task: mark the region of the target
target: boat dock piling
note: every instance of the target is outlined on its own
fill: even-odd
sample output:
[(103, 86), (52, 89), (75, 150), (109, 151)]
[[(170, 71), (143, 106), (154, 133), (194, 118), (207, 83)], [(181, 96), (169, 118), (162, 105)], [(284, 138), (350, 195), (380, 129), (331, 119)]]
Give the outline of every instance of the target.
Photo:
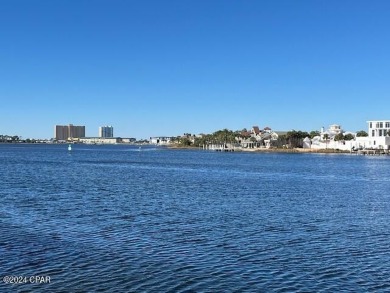
[(357, 151), (357, 154), (364, 155), (389, 155), (389, 150), (379, 149), (362, 149)]

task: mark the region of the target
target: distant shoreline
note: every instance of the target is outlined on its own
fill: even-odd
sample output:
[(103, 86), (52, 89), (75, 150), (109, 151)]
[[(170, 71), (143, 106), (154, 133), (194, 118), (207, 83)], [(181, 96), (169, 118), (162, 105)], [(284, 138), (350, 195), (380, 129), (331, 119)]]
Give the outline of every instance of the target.
[(261, 149), (244, 149), (241, 151), (248, 152), (264, 152), (283, 153), (351, 153), (350, 151), (331, 149), (309, 149), (299, 148), (285, 149), (277, 148), (263, 149), (259, 148)]
[[(297, 153), (295, 154), (304, 153), (312, 153), (333, 154), (347, 154), (351, 153), (350, 151), (333, 149), (317, 149), (295, 148), (242, 148), (234, 152), (260, 153)], [(204, 150), (200, 147), (188, 146), (168, 145), (164, 145), (160, 147), (164, 147), (173, 150)], [(9, 145), (63, 145), (68, 143), (52, 144), (54, 143), (37, 143), (17, 142), (19, 143), (0, 142), (0, 144)], [(135, 144), (122, 143), (120, 144), (94, 144), (97, 145), (110, 145), (115, 146), (122, 145), (129, 145), (142, 147), (143, 146), (156, 146), (153, 144)], [(81, 144), (84, 145), (91, 145), (89, 144)], [(212, 151), (211, 149), (207, 151)]]
[[(323, 153), (327, 153), (331, 154), (338, 153), (342, 154), (345, 153), (351, 153), (350, 151), (333, 149), (315, 149), (293, 148), (288, 148), (290, 149), (284, 148), (252, 148), (254, 149), (248, 148), (243, 148), (234, 152), (242, 152), (263, 153)], [(169, 149), (184, 150), (204, 150), (198, 147), (184, 146), (165, 146)]]

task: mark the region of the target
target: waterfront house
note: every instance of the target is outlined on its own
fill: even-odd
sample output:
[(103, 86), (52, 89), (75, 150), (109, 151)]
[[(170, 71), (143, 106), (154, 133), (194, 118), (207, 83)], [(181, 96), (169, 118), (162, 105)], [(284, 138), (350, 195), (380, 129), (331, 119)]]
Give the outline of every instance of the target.
[(368, 125), (368, 137), (356, 137), (356, 147), (359, 148), (382, 149), (390, 150), (390, 120), (370, 120), (372, 121), (367, 121)]
[(253, 126), (251, 130), (251, 135), (254, 136), (258, 136), (260, 134), (260, 130), (258, 126)]
[(356, 133), (346, 132), (342, 129), (340, 125), (336, 124), (331, 124), (327, 130), (324, 130), (324, 127), (321, 128), (320, 135), (314, 137), (310, 140), (309, 138), (305, 138), (303, 148), (322, 149), (332, 149), (347, 150), (351, 150), (355, 145), (355, 139), (351, 140), (337, 140), (335, 139), (338, 134), (352, 134), (353, 137), (356, 137)]
[[(370, 120), (372, 121), (367, 121), (368, 125), (368, 137), (356, 137), (356, 134), (351, 132), (344, 132), (340, 126), (336, 124), (331, 125), (328, 130), (324, 131), (324, 128), (321, 129), (320, 136), (317, 136), (311, 139), (311, 144), (308, 144), (307, 140), (303, 148), (325, 149), (355, 150), (360, 149), (379, 149), (390, 150), (390, 120)], [(355, 138), (351, 140), (335, 140), (335, 136), (340, 133), (347, 134), (352, 134)]]
[(167, 145), (171, 143), (171, 137), (162, 136), (160, 137), (150, 137), (149, 142), (150, 144), (163, 145)]
[(242, 148), (270, 148), (272, 144), (272, 141), (276, 141), (278, 138), (280, 136), (269, 127), (265, 127), (265, 128), (261, 130), (258, 126), (253, 126), (250, 132), (245, 131), (241, 131), (240, 135), (241, 136), (236, 138), (236, 141), (241, 144)]

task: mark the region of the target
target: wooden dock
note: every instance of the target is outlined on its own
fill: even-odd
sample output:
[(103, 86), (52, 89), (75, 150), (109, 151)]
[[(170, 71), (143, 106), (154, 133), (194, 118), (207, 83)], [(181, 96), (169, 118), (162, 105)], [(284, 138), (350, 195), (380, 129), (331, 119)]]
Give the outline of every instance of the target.
[(357, 154), (364, 155), (389, 155), (389, 150), (379, 149), (362, 149), (357, 151)]
[(227, 143), (225, 144), (213, 144), (205, 145), (204, 144), (203, 149), (207, 150), (211, 150), (221, 152), (229, 152), (240, 151), (241, 149), (241, 148), (234, 145), (234, 144)]

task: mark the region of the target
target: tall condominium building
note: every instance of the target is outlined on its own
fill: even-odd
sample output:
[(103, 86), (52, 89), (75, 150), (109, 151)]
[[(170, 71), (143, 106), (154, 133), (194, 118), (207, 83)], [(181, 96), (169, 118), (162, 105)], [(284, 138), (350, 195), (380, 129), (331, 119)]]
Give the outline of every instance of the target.
[(99, 137), (104, 138), (112, 138), (113, 136), (113, 127), (111, 126), (101, 126), (103, 127), (99, 127)]
[(54, 131), (54, 138), (57, 140), (67, 140), (68, 138), (68, 128), (69, 127), (65, 126), (56, 125)]
[(55, 131), (54, 136), (56, 140), (66, 140), (70, 138), (78, 138), (85, 137), (85, 126), (75, 126), (72, 124), (70, 124), (66, 126), (60, 125), (56, 125), (55, 127)]

